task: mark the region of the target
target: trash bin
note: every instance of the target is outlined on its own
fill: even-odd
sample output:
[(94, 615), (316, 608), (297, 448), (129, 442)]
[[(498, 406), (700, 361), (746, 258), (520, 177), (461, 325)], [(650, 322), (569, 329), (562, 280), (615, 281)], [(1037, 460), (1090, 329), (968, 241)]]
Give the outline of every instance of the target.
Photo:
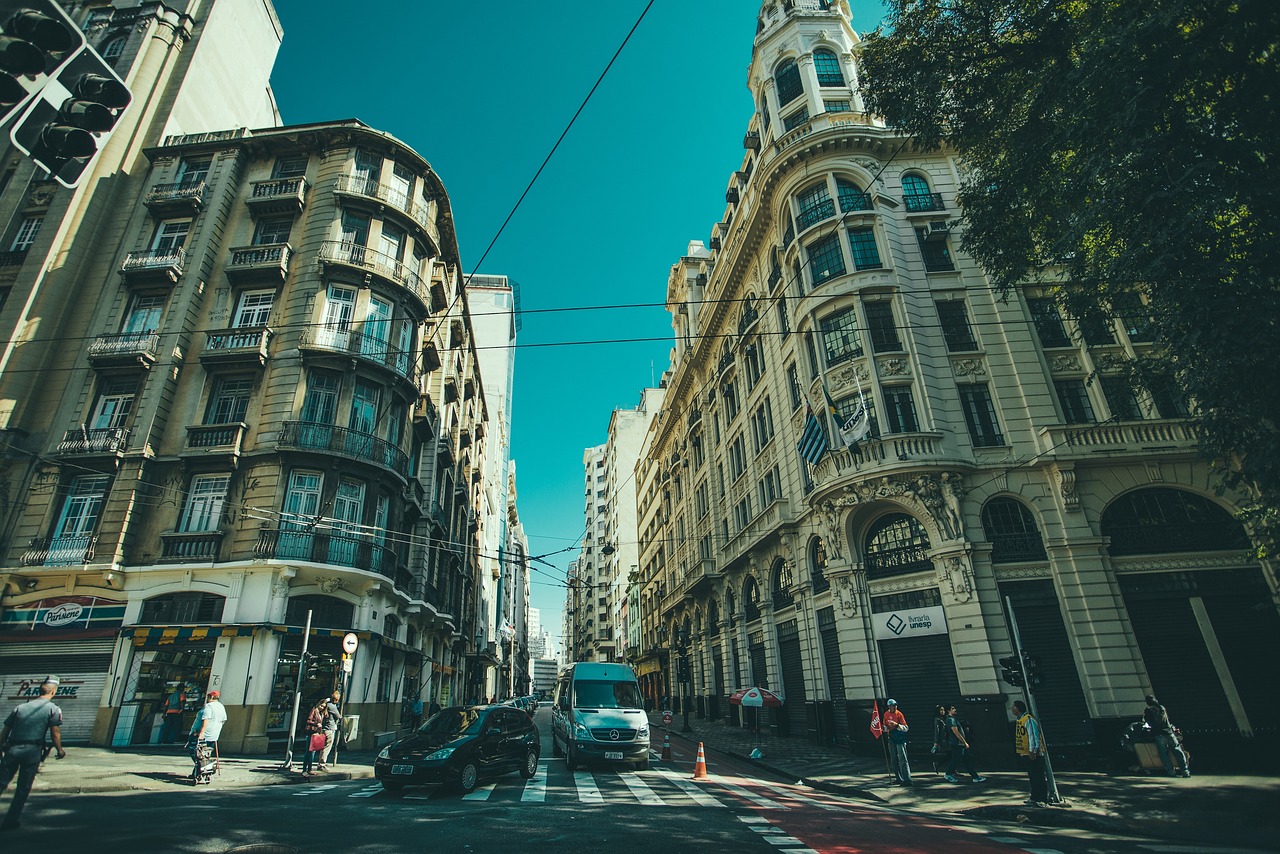
[(348, 715), (342, 717), (342, 724), (341, 731), (343, 744), (349, 745), (355, 742), (359, 737), (359, 731), (360, 715)]

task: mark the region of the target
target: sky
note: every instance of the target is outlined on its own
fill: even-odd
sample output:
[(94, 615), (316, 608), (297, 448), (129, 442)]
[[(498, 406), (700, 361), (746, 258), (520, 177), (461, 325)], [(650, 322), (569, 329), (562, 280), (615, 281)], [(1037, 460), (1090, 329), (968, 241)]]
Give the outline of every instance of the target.
[[(582, 451), (605, 441), (612, 410), (637, 406), (642, 389), (655, 384), (669, 364), (672, 323), (663, 305), (668, 272), (693, 239), (706, 242), (725, 209), (724, 192), (743, 155), (742, 138), (753, 109), (746, 78), (760, 3), (755, 0), (655, 0), (646, 13), (647, 0), (555, 0), (543, 4), (391, 0), (368, 3), (360, 16), (348, 0), (274, 0), (285, 34), (272, 82), (285, 124), (356, 118), (405, 142), (426, 159), (443, 180), (453, 209), (464, 272), (506, 275), (519, 284), (523, 326), (517, 341), (511, 452), (517, 466), (517, 505), (532, 555), (548, 556), (531, 575), (531, 601), (559, 647), (564, 572), (584, 531)], [(637, 20), (639, 25), (517, 210), (517, 202)], [(873, 30), (885, 13), (879, 0), (852, 0), (854, 30)]]

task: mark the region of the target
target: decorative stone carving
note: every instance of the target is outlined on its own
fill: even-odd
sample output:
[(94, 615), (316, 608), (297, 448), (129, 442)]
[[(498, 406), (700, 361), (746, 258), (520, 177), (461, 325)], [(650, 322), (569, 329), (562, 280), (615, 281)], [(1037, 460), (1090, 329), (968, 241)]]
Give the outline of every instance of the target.
[(1050, 359), (1050, 365), (1051, 371), (1055, 373), (1079, 371), (1081, 368), (1079, 357), (1074, 354), (1056, 355)]
[(862, 157), (864, 158), (853, 158), (852, 162), (871, 173), (875, 174), (880, 171), (880, 163), (874, 159)]
[(1148, 477), (1153, 482), (1163, 482), (1163, 474), (1159, 460), (1146, 460), (1145, 465)]
[(852, 617), (858, 613), (858, 598), (853, 576), (847, 574), (833, 578), (833, 593), (837, 601), (843, 616)]
[(837, 391), (842, 390), (844, 386), (855, 385), (860, 381), (870, 381), (870, 372), (865, 364), (858, 364), (856, 365), (849, 365), (835, 372), (834, 378), (837, 382)]
[(317, 585), (322, 592), (326, 594), (332, 594), (336, 591), (346, 587), (346, 580), (338, 576), (330, 576), (328, 577), (319, 577), (316, 581)]
[(844, 515), (844, 509), (829, 500), (824, 502), (820, 508), (820, 534), (822, 538), (829, 564), (833, 560), (843, 560), (842, 519)]
[(986, 375), (987, 371), (983, 360), (979, 358), (965, 358), (953, 360), (952, 365), (954, 373), (958, 376), (979, 376)]
[(880, 374), (884, 376), (900, 376), (909, 375), (910, 371), (910, 363), (908, 359), (902, 358), (888, 358), (879, 362), (878, 370)]
[(945, 539), (954, 539), (962, 535), (963, 527), (959, 511), (959, 502), (966, 492), (961, 473), (945, 472), (940, 475), (924, 474), (912, 480), (904, 480), (887, 476), (846, 486), (841, 494), (833, 500), (825, 503), (836, 508), (854, 506), (890, 497), (901, 498), (916, 505), (930, 516)]
[(1065, 509), (1069, 511), (1079, 511), (1079, 496), (1076, 490), (1076, 476), (1073, 468), (1056, 467), (1055, 471), (1059, 490)]
[(966, 559), (959, 555), (953, 555), (944, 558), (937, 563), (938, 584), (940, 588), (949, 588), (951, 594), (959, 603), (967, 602), (973, 597), (974, 589), (974, 579), (971, 567)]
[(28, 199), (28, 206), (47, 206), (53, 198), (57, 187), (51, 182), (41, 182), (34, 185)]
[(1210, 568), (1239, 568), (1256, 566), (1256, 564), (1238, 557), (1215, 558), (1211, 557), (1193, 557), (1189, 558), (1168, 558), (1125, 560), (1113, 560), (1113, 568), (1116, 573), (1192, 570)]
[(1052, 578), (1052, 571), (1048, 564), (1032, 566), (1023, 566), (1014, 568), (1004, 567), (995, 567), (994, 572), (997, 581)]

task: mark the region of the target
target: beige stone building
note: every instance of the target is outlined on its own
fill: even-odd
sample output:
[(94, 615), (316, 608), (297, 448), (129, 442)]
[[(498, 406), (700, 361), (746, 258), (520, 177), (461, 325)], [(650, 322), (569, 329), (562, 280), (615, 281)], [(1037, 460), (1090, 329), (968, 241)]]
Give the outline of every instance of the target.
[[(1169, 396), (1134, 396), (1107, 367), (1149, 345), (1141, 306), (1094, 329), (1058, 315), (1046, 288), (1034, 282), (1004, 300), (959, 245), (957, 191), (964, 168), (949, 152), (925, 152), (863, 110), (858, 88), (857, 41), (846, 3), (797, 0), (762, 7), (747, 82), (757, 108), (746, 132), (744, 157), (727, 184), (724, 217), (672, 267), (666, 296), (676, 335), (668, 390), (637, 471), (642, 635), (636, 661), (649, 697), (677, 696), (675, 649), (682, 628), (689, 630), (692, 695), (697, 714), (740, 724), (725, 695), (749, 685), (767, 686), (787, 700), (769, 722), (775, 731), (848, 746), (866, 743), (872, 703), (894, 697), (922, 733), (937, 703), (958, 702), (986, 745), (1007, 744), (1007, 703), (1021, 694), (1002, 680), (999, 659), (1012, 655), (1014, 621), (1043, 681), (1036, 693), (1051, 744), (1110, 752), (1117, 730), (1140, 716), (1144, 694), (1154, 691), (1205, 754), (1239, 752), (1248, 739), (1271, 731), (1280, 682), (1270, 652), (1280, 640), (1274, 568), (1252, 556), (1248, 534), (1232, 517), (1237, 496), (1218, 493), (1183, 404)], [(871, 433), (850, 447), (839, 436), (865, 400)]]
[[(134, 90), (135, 105), (79, 190), (58, 190), (16, 155), (6, 155), (0, 201), (11, 249), (0, 272), (4, 361), (0, 368), (0, 421), (4, 443), (0, 484), (0, 684), (7, 702), (46, 672), (60, 673), (67, 740), (125, 745), (179, 738), (208, 690), (219, 689), (230, 714), (223, 751), (263, 752), (284, 746), (296, 687), (309, 699), (343, 685), (364, 747), (390, 735), (413, 695), (447, 704), (478, 688), (487, 662), (474, 641), (486, 407), (447, 192), (431, 165), (400, 140), (352, 120), (280, 128), (267, 80), (281, 32), (269, 4), (258, 0), (195, 1), (168, 5), (78, 4), (73, 14)], [(358, 651), (345, 665), (341, 643), (347, 632), (357, 635)], [(312, 625), (306, 662), (300, 662), (308, 613)]]

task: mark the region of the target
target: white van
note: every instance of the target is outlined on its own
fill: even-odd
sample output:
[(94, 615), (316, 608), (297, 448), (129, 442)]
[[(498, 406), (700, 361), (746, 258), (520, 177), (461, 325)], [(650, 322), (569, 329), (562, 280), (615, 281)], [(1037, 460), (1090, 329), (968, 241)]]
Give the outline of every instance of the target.
[(572, 771), (587, 761), (631, 762), (637, 770), (647, 770), (649, 763), (649, 728), (636, 675), (629, 665), (614, 663), (582, 662), (569, 665), (559, 674), (552, 711), (553, 756), (565, 756), (568, 769)]

